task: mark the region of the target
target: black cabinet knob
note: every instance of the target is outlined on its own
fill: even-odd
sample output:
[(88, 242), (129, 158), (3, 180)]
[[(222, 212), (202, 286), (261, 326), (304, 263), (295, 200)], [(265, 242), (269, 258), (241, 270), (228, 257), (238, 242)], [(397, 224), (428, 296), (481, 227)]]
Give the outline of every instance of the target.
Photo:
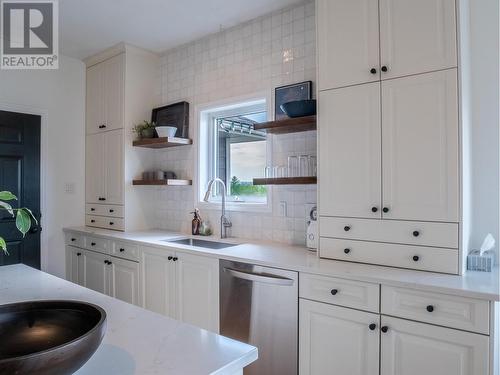
[(107, 127), (106, 126), (105, 124), (102, 124), (98, 126), (99, 129), (103, 129)]
[(109, 212), (112, 213), (115, 211), (112, 209), (110, 209)]
[(108, 265), (111, 265), (113, 263), (110, 261), (108, 261)]
[(71, 238), (72, 243), (73, 242), (76, 241), (76, 238)]
[(75, 254), (78, 256), (81, 256), (82, 254), (83, 253), (79, 252)]
[(346, 232), (350, 230), (352, 228), (349, 226), (344, 226), (344, 231), (346, 231)]
[(338, 289), (332, 289), (331, 292), (332, 295), (336, 295), (338, 293)]
[(427, 311), (429, 312), (433, 312), (434, 310), (434, 306), (432, 305), (428, 305), (426, 308)]
[(382, 66), (381, 69), (382, 72), (387, 72), (388, 71), (388, 67), (386, 66)]
[(418, 257), (420, 256), (415, 255), (412, 257), (413, 261), (417, 262), (417, 260), (418, 262), (420, 258)]
[(110, 226), (114, 225), (114, 222), (109, 222), (109, 225), (112, 225)]
[(95, 220), (93, 219), (90, 220), (91, 223), (95, 223)]
[(171, 260), (174, 258), (172, 256), (167, 256), (169, 257), (166, 259)]
[(388, 213), (389, 212), (389, 208), (387, 207), (383, 207), (382, 211), (385, 213)]
[(103, 197), (99, 197), (98, 200), (100, 201), (104, 201), (107, 199)]
[(369, 325), (369, 329), (373, 331), (374, 330), (375, 330), (377, 325), (374, 323), (373, 323)]
[(92, 208), (89, 210), (94, 211), (95, 211), (95, 208)]
[(172, 257), (174, 258), (171, 260), (176, 261), (179, 259), (177, 257)]
[(418, 237), (420, 234), (420, 232), (416, 230), (412, 232), (412, 234), (414, 237)]
[(371, 74), (376, 74), (377, 72), (377, 70), (375, 68), (371, 68), (370, 71)]
[(371, 209), (372, 212), (374, 213), (378, 212), (378, 208), (375, 206), (374, 205)]
[(93, 242), (92, 241), (91, 246), (95, 246), (96, 244), (97, 243)]
[(106, 260), (104, 260), (104, 264), (108, 264), (108, 261)]
[(120, 248), (119, 250), (120, 252), (124, 252), (126, 250), (124, 248)]
[(381, 329), (382, 332), (385, 333), (388, 331), (388, 327), (386, 326), (382, 326)]
[(345, 248), (344, 251), (345, 254), (349, 254), (351, 250), (349, 248)]

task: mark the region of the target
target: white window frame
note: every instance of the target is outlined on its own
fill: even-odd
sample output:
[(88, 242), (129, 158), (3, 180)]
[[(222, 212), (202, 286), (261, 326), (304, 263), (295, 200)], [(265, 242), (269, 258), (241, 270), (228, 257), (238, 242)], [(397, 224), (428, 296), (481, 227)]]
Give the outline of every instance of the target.
[[(273, 104), (271, 98), (271, 93), (265, 92), (203, 104), (196, 107), (195, 112), (195, 117), (196, 129), (195, 138), (196, 144), (194, 190), (196, 204), (199, 208), (216, 210), (220, 209), (221, 203), (217, 201), (204, 202), (203, 198), (208, 181), (213, 172), (213, 157), (216, 157), (213, 148), (214, 141), (207, 142), (208, 137), (214, 137), (216, 133), (211, 125), (214, 120), (214, 113), (216, 113), (216, 117), (227, 116), (240, 113), (242, 106), (248, 107), (261, 105), (264, 103), (270, 121), (273, 116)], [(268, 185), (267, 198), (267, 203), (251, 203), (226, 201), (226, 209), (230, 211), (255, 212), (272, 212), (272, 187)], [(266, 153), (267, 165), (272, 165), (272, 135), (268, 134), (266, 140)]]

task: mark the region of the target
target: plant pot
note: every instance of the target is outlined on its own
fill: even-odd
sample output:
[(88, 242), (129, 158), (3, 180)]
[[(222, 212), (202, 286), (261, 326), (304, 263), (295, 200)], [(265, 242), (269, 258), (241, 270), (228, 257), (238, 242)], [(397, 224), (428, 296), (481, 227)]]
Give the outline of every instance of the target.
[(155, 129), (153, 128), (146, 128), (148, 129), (143, 129), (141, 132), (142, 138), (153, 138), (155, 135)]

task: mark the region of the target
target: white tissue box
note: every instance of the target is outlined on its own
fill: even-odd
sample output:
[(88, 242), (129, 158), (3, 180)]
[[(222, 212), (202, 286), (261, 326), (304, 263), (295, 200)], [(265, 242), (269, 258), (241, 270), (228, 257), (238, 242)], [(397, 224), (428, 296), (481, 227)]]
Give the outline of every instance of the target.
[(467, 269), (473, 271), (478, 271), (491, 272), (493, 267), (495, 253), (491, 250), (486, 251), (480, 256), (480, 250), (471, 250), (467, 257)]

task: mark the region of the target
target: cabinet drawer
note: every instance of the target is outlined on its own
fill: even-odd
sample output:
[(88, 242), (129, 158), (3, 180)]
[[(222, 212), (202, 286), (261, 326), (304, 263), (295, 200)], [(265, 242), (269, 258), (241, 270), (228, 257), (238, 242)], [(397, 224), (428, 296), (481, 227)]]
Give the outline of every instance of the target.
[(425, 246), (453, 248), (458, 248), (459, 230), (457, 223), (438, 223), (407, 221), (366, 219), (340, 218), (336, 217), (320, 217), (320, 235), (323, 237), (331, 237), (347, 239), (364, 240)]
[(84, 247), (84, 236), (80, 234), (69, 232), (65, 234), (65, 241), (66, 245), (69, 245), (77, 247)]
[(382, 286), (381, 308), (382, 314), (400, 317), (434, 324), (486, 334), (489, 334), (489, 301), (463, 297), (402, 288), (386, 286)]
[(108, 229), (117, 230), (124, 230), (124, 220), (121, 218), (110, 217), (104, 216), (86, 215), (86, 225), (88, 226)]
[(118, 241), (112, 241), (111, 249), (112, 255), (122, 258), (138, 261), (139, 259), (139, 249), (137, 245), (131, 244), (126, 242)]
[(299, 294), (301, 298), (305, 298), (337, 305), (375, 312), (379, 312), (379, 285), (369, 283), (336, 278), (324, 276), (300, 273), (299, 280)]
[(91, 204), (86, 204), (86, 214), (91, 215), (115, 217), (123, 218), (124, 216), (123, 210), (123, 206), (117, 205), (111, 205)]
[(94, 251), (104, 253), (109, 253), (109, 247), (108, 240), (101, 238), (86, 236), (85, 239), (85, 248)]
[(450, 249), (426, 247), (362, 241), (325, 238), (320, 238), (320, 256), (326, 258), (356, 262), (374, 264), (444, 273), (457, 274), (459, 261), (458, 254), (458, 250)]

